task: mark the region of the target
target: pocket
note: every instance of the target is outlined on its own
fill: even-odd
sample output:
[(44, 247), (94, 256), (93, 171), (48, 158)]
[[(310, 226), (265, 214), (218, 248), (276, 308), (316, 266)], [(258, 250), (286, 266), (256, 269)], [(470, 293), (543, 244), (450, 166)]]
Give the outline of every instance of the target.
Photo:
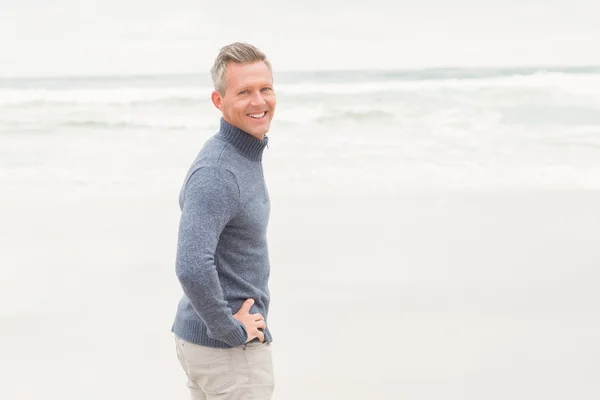
[(231, 354), (226, 354), (218, 358), (214, 359), (208, 363), (209, 372), (203, 389), (207, 394), (223, 394), (228, 392), (233, 387), (236, 382), (236, 377), (234, 371), (233, 360)]
[(232, 356), (227, 349), (214, 349), (185, 342), (183, 348), (183, 356), (186, 362), (188, 375), (189, 379), (195, 382), (202, 390), (208, 394), (221, 394), (226, 393), (231, 390), (236, 382), (233, 360)]

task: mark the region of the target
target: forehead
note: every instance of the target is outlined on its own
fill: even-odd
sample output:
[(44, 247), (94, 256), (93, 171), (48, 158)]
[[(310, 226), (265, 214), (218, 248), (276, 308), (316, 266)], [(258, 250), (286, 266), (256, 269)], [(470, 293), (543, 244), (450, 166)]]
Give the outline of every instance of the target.
[(272, 75), (267, 65), (261, 61), (249, 64), (229, 63), (227, 66), (227, 78), (229, 86), (234, 87), (250, 85), (271, 84), (272, 82)]

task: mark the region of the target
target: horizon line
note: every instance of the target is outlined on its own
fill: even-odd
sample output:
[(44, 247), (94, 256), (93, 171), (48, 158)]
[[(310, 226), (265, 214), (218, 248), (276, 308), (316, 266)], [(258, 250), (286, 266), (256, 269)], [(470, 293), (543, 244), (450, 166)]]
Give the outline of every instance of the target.
[[(485, 71), (502, 69), (510, 71), (515, 70), (578, 70), (582, 71), (587, 70), (598, 70), (600, 73), (600, 64), (545, 65), (510, 65), (462, 66), (458, 65), (452, 66), (437, 66), (382, 68), (375, 67), (371, 68), (350, 68), (346, 69), (334, 68), (277, 69), (275, 74), (284, 73), (345, 73), (352, 72), (356, 73), (365, 72), (403, 72), (459, 70)], [(25, 79), (66, 79), (73, 78), (77, 79), (112, 78), (155, 77), (194, 76), (205, 75), (210, 78), (210, 73), (208, 70), (203, 72), (199, 71), (159, 72), (89, 73), (52, 74), (44, 75), (0, 75), (0, 80)]]

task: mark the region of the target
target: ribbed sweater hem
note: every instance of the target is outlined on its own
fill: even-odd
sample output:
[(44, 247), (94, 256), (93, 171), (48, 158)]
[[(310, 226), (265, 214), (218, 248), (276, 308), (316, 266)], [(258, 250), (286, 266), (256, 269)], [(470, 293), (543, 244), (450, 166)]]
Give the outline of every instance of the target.
[[(218, 348), (230, 348), (240, 346), (246, 343), (247, 337), (245, 329), (241, 323), (238, 330), (236, 330), (218, 339), (210, 337), (205, 324), (199, 321), (191, 320), (182, 321), (177, 317), (170, 331), (186, 341), (203, 346)], [(265, 332), (265, 342), (272, 342), (272, 337), (268, 328)]]

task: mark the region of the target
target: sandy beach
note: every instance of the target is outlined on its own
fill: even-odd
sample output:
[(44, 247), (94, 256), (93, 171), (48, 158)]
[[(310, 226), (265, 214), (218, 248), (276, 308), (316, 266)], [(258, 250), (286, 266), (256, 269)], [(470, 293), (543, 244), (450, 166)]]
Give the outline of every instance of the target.
[[(292, 72), (278, 76), (278, 108), (263, 161), (271, 199), (269, 234), (272, 303), (268, 322), (274, 337), (276, 387), (274, 400), (400, 399), (423, 400), (595, 400), (600, 398), (600, 312), (600, 136), (600, 68), (461, 69), (343, 72)], [(174, 269), (179, 213), (177, 199), (184, 175), (204, 141), (217, 130), (220, 113), (210, 102), (207, 75), (158, 75), (118, 77), (3, 79), (0, 88), (0, 399), (189, 399), (170, 329), (181, 293)]]
[[(598, 356), (600, 352), (599, 283), (600, 191), (563, 189), (543, 190), (435, 191), (355, 194), (331, 191), (297, 194), (274, 187), (271, 191), (272, 215), (269, 235), (272, 263), (272, 306), (270, 323), (275, 339), (276, 399), (566, 399), (594, 399), (600, 395)], [(184, 377), (176, 360), (170, 326), (180, 292), (173, 266), (178, 212), (175, 193), (119, 194), (21, 196), (17, 193), (4, 195), (0, 204), (1, 272), (0, 308), (2, 340), (0, 399), (60, 398), (65, 399), (161, 399), (188, 398)]]

